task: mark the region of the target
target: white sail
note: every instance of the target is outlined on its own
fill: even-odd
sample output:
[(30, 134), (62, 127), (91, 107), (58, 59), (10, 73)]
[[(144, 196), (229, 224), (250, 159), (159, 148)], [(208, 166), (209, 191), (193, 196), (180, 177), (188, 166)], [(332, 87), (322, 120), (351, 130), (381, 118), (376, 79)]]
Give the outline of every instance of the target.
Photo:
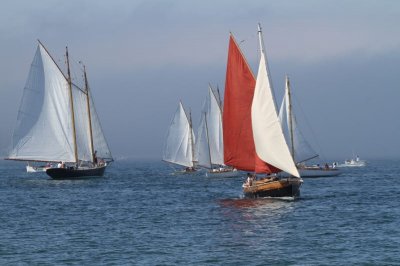
[(84, 161), (92, 161), (92, 153), (90, 143), (91, 143), (89, 131), (89, 119), (88, 115), (86, 93), (76, 86), (72, 84), (72, 92), (74, 104), (74, 113), (76, 136), (77, 147), (78, 155), (79, 160)]
[(163, 153), (163, 160), (172, 163), (188, 167), (194, 167), (193, 158), (194, 155), (193, 152), (194, 134), (189, 120), (184, 110), (182, 103), (180, 103), (172, 121), (168, 131)]
[(210, 169), (212, 168), (212, 166), (210, 154), (209, 136), (208, 131), (209, 130), (207, 120), (207, 114), (203, 113), (201, 117), (201, 119), (197, 135), (196, 141), (197, 165), (203, 167)]
[(299, 174), (291, 155), (284, 136), (276, 108), (274, 97), (267, 70), (266, 58), (262, 43), (261, 30), (259, 30), (259, 35), (261, 47), (261, 57), (257, 77), (254, 95), (251, 110), (252, 126), (256, 152), (261, 159), (269, 164), (293, 175), (299, 178)]
[[(17, 124), (13, 136), (13, 147), (7, 159), (33, 161), (62, 161), (66, 162), (85, 161), (92, 161), (92, 153), (86, 90), (72, 84), (71, 89), (75, 123), (75, 135), (72, 124), (71, 103), (68, 80), (61, 71), (43, 46), (39, 43), (29, 74), (24, 91), (17, 120)], [(92, 99), (90, 103), (94, 141), (94, 149), (102, 151), (96, 155), (100, 158), (112, 158), (100, 126)], [(76, 140), (78, 158), (75, 158), (74, 148)]]
[(60, 161), (71, 162), (75, 161), (74, 154), (73, 132), (70, 111), (70, 102), (68, 90), (68, 82), (58, 67), (54, 62), (43, 46), (39, 44), (34, 58), (31, 67), (24, 91), (18, 115), (16, 127), (13, 136), (13, 147), (9, 155), (9, 159), (46, 161)]
[[(290, 87), (288, 77), (286, 77), (286, 81), (285, 94), (279, 112), (279, 116), (284, 133), (289, 147), (293, 147), (294, 154), (293, 155), (294, 161), (297, 163), (306, 161), (313, 158), (317, 157), (319, 155), (313, 149), (302, 133), (297, 123), (296, 117), (293, 111), (293, 106), (290, 95)], [(291, 138), (291, 131), (293, 135), (293, 144)]]
[(93, 97), (90, 92), (90, 90), (89, 89), (90, 109), (91, 116), (92, 130), (93, 141), (94, 151), (96, 152), (98, 158), (101, 158), (107, 161), (112, 161), (113, 159), (112, 155), (105, 137), (103, 132), (99, 118), (94, 104)]
[(203, 107), (203, 111), (206, 115), (208, 131), (210, 152), (211, 160), (212, 164), (219, 165), (224, 165), (223, 142), (222, 114), (219, 101), (211, 87), (209, 87), (208, 93)]

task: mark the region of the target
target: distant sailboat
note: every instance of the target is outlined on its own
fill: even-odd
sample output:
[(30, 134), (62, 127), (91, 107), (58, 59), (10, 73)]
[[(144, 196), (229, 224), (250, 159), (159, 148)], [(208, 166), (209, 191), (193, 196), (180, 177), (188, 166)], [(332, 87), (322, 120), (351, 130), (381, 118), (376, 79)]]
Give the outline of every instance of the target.
[[(304, 163), (319, 156), (313, 149), (299, 129), (296, 118), (293, 111), (293, 108), (289, 78), (286, 75), (285, 85), (285, 94), (280, 109), (279, 116), (284, 133), (292, 155), (301, 176), (302, 177), (319, 177), (338, 176), (341, 172), (339, 169), (331, 167), (326, 164), (324, 167), (314, 166), (308, 166)], [(289, 174), (284, 172), (277, 174), (282, 177), (289, 176)]]
[(258, 32), (261, 51), (261, 55), (258, 73), (256, 80), (240, 49), (232, 35), (230, 37), (225, 88), (223, 124), (224, 129), (224, 163), (243, 171), (268, 174), (278, 173), (283, 170), (295, 176), (283, 179), (273, 176), (258, 180), (254, 179), (254, 175), (248, 173), (248, 178), (242, 189), (246, 197), (290, 197), (294, 198), (299, 196), (302, 182), (285, 140), (279, 120), (268, 71), (260, 24)]
[(195, 137), (193, 132), (191, 115), (188, 116), (184, 109), (181, 101), (175, 113), (172, 121), (168, 130), (166, 141), (164, 146), (163, 155), (163, 161), (186, 167), (181, 171), (176, 172), (178, 173), (190, 173), (195, 171), (194, 146)]
[(205, 176), (214, 177), (231, 177), (238, 176), (239, 172), (233, 168), (224, 166), (223, 151), (223, 140), (222, 117), (219, 95), (217, 96), (213, 89), (209, 86), (207, 97), (204, 103), (203, 110), (197, 136), (196, 147), (198, 166), (208, 169)]
[[(48, 175), (56, 179), (89, 177), (94, 176), (102, 176), (108, 163), (113, 160), (101, 128), (88, 85), (85, 68), (84, 72), (85, 86), (81, 88), (72, 82), (70, 74), (68, 50), (66, 54), (68, 73), (66, 77), (40, 41), (35, 56), (33, 60), (25, 87), (18, 115), (16, 127), (13, 136), (13, 147), (7, 159), (31, 162), (39, 162), (54, 163), (53, 166), (36, 170), (44, 170)], [(27, 171), (34, 170), (34, 168), (27, 167)], [(58, 163), (61, 168), (53, 167)]]

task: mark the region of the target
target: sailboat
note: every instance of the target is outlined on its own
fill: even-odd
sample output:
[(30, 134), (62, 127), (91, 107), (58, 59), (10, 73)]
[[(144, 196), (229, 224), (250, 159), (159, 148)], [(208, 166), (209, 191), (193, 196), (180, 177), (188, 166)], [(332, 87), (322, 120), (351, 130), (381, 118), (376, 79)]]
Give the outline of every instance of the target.
[(195, 167), (194, 148), (194, 143), (195, 139), (192, 124), (191, 114), (187, 115), (184, 109), (182, 102), (179, 102), (179, 105), (175, 113), (172, 121), (168, 130), (163, 152), (163, 161), (173, 164), (186, 167), (184, 169), (176, 172), (177, 173), (191, 173), (196, 171)]
[(222, 117), (221, 102), (219, 98), (219, 93), (217, 96), (215, 91), (209, 85), (207, 96), (203, 106), (203, 110), (197, 136), (196, 147), (198, 166), (208, 169), (206, 172), (206, 177), (234, 177), (239, 175), (239, 172), (234, 168), (224, 166), (223, 151), (223, 140)]
[[(251, 198), (262, 197), (286, 197), (295, 198), (300, 195), (300, 188), (302, 181), (286, 143), (279, 119), (269, 75), (260, 25), (258, 25), (258, 33), (261, 50), (261, 55), (258, 73), (256, 80), (246, 60), (232, 34), (230, 36), (225, 88), (223, 125), (224, 129), (224, 164), (249, 172), (247, 179), (243, 186), (244, 195)], [(272, 175), (281, 171), (289, 172), (293, 176), (286, 178), (280, 178)], [(267, 175), (257, 180), (256, 173)]]
[(44, 169), (49, 176), (55, 179), (70, 179), (97, 176), (102, 176), (108, 164), (113, 160), (99, 121), (89, 87), (85, 67), (83, 67), (84, 85), (81, 87), (72, 82), (68, 53), (68, 48), (66, 52), (67, 76), (63, 72), (40, 41), (38, 45), (25, 86), (13, 136), (12, 150), (6, 159), (24, 161), (35, 163), (52, 163), (51, 167)]
[[(285, 134), (286, 139), (289, 144), (291, 153), (299, 171), (301, 177), (323, 177), (336, 176), (342, 173), (340, 170), (333, 166), (326, 164), (322, 167), (315, 165), (309, 166), (304, 163), (319, 156), (313, 149), (299, 129), (296, 118), (293, 111), (292, 96), (290, 82), (288, 76), (285, 77), (285, 92), (280, 109), (279, 114), (280, 121)], [(282, 177), (289, 176), (289, 173), (281, 172), (277, 174)]]

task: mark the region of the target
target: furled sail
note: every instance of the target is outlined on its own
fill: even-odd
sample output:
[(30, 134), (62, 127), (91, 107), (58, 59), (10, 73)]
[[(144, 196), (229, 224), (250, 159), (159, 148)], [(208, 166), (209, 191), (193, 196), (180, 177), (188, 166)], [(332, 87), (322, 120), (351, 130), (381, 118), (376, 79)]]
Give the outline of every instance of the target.
[(181, 102), (180, 102), (173, 119), (171, 123), (168, 131), (163, 153), (163, 159), (164, 161), (188, 167), (194, 167), (193, 158), (193, 150), (194, 134), (192, 129), (191, 124)]
[[(290, 86), (288, 77), (286, 77), (285, 88), (285, 94), (283, 98), (279, 113), (280, 122), (285, 135), (286, 140), (293, 153), (293, 158), (296, 163), (300, 163), (314, 158), (318, 157), (318, 154), (313, 149), (302, 133), (297, 123), (296, 117), (293, 111), (293, 106), (292, 101), (290, 95)], [(291, 142), (293, 138), (293, 143)]]
[(255, 85), (255, 78), (247, 62), (233, 36), (230, 34), (228, 53), (228, 57), (224, 97), (223, 122), (224, 161), (226, 165), (232, 166), (240, 170), (249, 171), (266, 172), (270, 171), (269, 167), (258, 157), (255, 151), (251, 120), (251, 106), (253, 98)]
[(251, 118), (256, 152), (260, 158), (269, 164), (293, 175), (299, 178), (299, 174), (292, 158), (283, 133), (278, 115), (275, 104), (275, 101), (268, 73), (268, 71), (265, 52), (264, 52), (261, 34), (261, 30), (259, 27), (259, 34), (261, 50), (261, 55), (254, 95), (251, 108)]

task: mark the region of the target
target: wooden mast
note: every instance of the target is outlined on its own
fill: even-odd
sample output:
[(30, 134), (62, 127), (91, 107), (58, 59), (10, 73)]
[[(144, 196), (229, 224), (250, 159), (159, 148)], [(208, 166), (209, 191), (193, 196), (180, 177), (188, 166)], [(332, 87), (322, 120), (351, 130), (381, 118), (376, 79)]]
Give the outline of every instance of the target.
[(192, 122), (191, 111), (189, 111), (189, 127), (190, 133), (189, 131), (190, 137), (190, 142), (192, 155), (192, 159), (193, 169), (194, 167), (194, 147), (193, 138), (192, 131), (193, 133), (192, 126)]
[(72, 119), (73, 139), (74, 143), (74, 147), (75, 163), (78, 164), (78, 153), (77, 149), (76, 132), (75, 122), (74, 105), (73, 97), (72, 92), (72, 82), (70, 73), (70, 69), (68, 53), (68, 49), (66, 46), (66, 54), (67, 68), (67, 72), (68, 76), (67, 78), (69, 90), (69, 94), (71, 106), (70, 110), (71, 110)]
[(88, 114), (89, 132), (91, 149), (92, 161), (93, 162), (95, 162), (95, 155), (93, 139), (92, 123), (91, 118), (90, 101), (89, 97), (90, 97), (88, 82), (87, 78), (86, 69), (85, 65), (83, 65), (84, 71), (85, 88), (86, 94), (86, 99)]
[(293, 124), (292, 108), (291, 97), (290, 84), (288, 76), (286, 74), (286, 86), (288, 97), (288, 105), (289, 121), (290, 132), (291, 148), (291, 152), (293, 160), (295, 161), (294, 144)]
[(208, 128), (207, 119), (207, 114), (208, 113), (204, 112), (204, 116), (206, 129), (206, 134), (208, 147), (209, 157), (210, 165), (212, 171), (213, 167), (211, 157), (210, 145), (209, 140)]

